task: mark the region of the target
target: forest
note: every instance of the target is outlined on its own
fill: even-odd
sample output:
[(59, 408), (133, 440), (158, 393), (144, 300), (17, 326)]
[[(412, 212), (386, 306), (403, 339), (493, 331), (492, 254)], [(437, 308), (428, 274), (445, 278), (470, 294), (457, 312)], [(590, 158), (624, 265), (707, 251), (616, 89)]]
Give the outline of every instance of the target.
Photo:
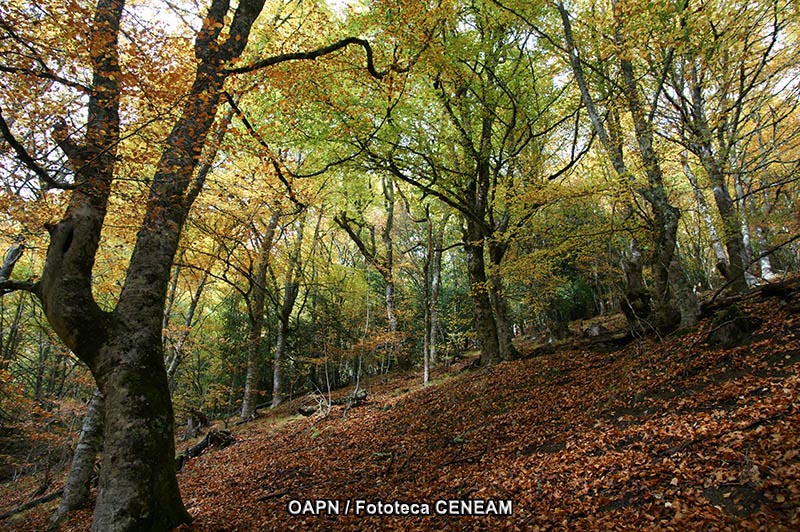
[[(791, 0), (70, 0), (13, 0), (0, 6), (0, 494), (0, 529), (113, 531), (222, 530), (586, 530), (649, 529), (791, 530), (800, 527), (800, 281), (800, 4)], [(430, 505), (431, 516), (341, 516), (303, 503), (328, 500), (327, 511), (344, 502)], [(447, 500), (502, 509), (513, 502), (511, 515), (465, 515)]]

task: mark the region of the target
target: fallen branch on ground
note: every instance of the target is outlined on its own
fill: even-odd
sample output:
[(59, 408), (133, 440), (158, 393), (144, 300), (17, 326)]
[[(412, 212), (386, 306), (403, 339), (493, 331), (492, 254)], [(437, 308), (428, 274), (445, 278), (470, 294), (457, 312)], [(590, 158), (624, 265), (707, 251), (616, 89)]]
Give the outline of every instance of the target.
[(61, 496), (63, 492), (63, 488), (28, 502), (0, 515), (0, 521), (39, 505), (55, 499)]

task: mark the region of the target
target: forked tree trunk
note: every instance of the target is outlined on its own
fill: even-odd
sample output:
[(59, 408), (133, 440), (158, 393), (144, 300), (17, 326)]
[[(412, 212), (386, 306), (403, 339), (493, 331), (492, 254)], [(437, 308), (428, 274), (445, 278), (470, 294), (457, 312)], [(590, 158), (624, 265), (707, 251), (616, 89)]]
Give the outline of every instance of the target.
[(691, 136), (689, 144), (692, 150), (699, 158), (711, 181), (714, 199), (722, 220), (722, 236), (728, 255), (728, 265), (727, 278), (733, 291), (740, 292), (747, 290), (748, 286), (746, 276), (745, 246), (736, 209), (725, 180), (725, 160), (718, 158), (712, 145), (712, 135), (705, 109), (705, 101), (696, 67), (691, 63), (689, 70), (691, 78), (691, 113), (692, 123)]
[[(615, 20), (615, 42), (620, 48), (620, 65), (623, 81), (621, 85), (628, 109), (632, 117), (638, 150), (643, 162), (648, 185), (642, 194), (650, 205), (653, 215), (653, 225), (652, 230), (654, 243), (651, 263), (653, 278), (653, 324), (659, 332), (669, 332), (682, 321), (689, 323), (696, 312), (682, 314), (676, 305), (675, 296), (670, 279), (671, 269), (674, 277), (683, 274), (682, 268), (673, 268), (672, 264), (676, 259), (677, 233), (680, 211), (670, 203), (664, 186), (661, 161), (655, 149), (653, 128), (642, 101), (639, 85), (624, 35), (624, 20), (616, 0), (612, 0)], [(685, 301), (681, 308), (687, 308), (689, 303)]]
[[(75, 175), (69, 202), (60, 223), (47, 225), (51, 238), (40, 282), (0, 281), (1, 289), (29, 290), (39, 297), (49, 322), (64, 344), (88, 365), (105, 400), (104, 461), (92, 528), (97, 532), (163, 532), (191, 520), (182, 503), (175, 475), (174, 444), (174, 419), (163, 355), (162, 322), (172, 264), (189, 209), (202, 186), (202, 178), (190, 186), (218, 107), (226, 78), (231, 74), (250, 72), (286, 61), (316, 58), (356, 43), (367, 51), (369, 73), (379, 79), (386, 74), (375, 71), (371, 47), (360, 39), (347, 38), (309, 53), (277, 55), (243, 68), (227, 69), (244, 51), (253, 24), (263, 8), (264, 0), (240, 0), (231, 17), (229, 0), (212, 0), (194, 41), (195, 77), (189, 93), (183, 96), (181, 113), (165, 142), (150, 188), (144, 215), (116, 308), (110, 312), (100, 309), (92, 293), (92, 274), (115, 172), (120, 132), (119, 106), (121, 93), (118, 40), (125, 0), (97, 0), (88, 46), (93, 77), (87, 96), (86, 121), (80, 143), (73, 137), (64, 119), (55, 125), (52, 137), (67, 156)], [(2, 133), (24, 163), (49, 185), (64, 189), (64, 184), (51, 177), (4, 127)]]
[[(390, 338), (389, 348), (384, 358), (381, 362), (382, 370), (387, 371), (391, 365), (395, 354), (395, 343), (398, 326), (395, 305), (394, 258), (394, 249), (393, 236), (395, 199), (394, 184), (392, 176), (382, 178), (382, 186), (384, 198), (384, 208), (387, 216), (385, 225), (381, 230), (381, 238), (383, 245), (383, 253), (379, 254), (375, 241), (375, 227), (370, 227), (370, 245), (362, 239), (359, 232), (353, 227), (355, 220), (348, 218), (345, 212), (341, 212), (334, 220), (345, 231), (364, 257), (366, 262), (372, 265), (378, 272), (384, 280), (384, 298), (387, 321), (387, 328)], [(359, 224), (360, 228), (364, 228), (364, 224)]]
[(51, 238), (41, 279), (34, 289), (55, 332), (76, 355), (88, 365), (105, 400), (104, 433), (104, 457), (92, 527), (94, 532), (164, 532), (191, 520), (182, 503), (175, 474), (174, 445), (174, 418), (163, 355), (162, 321), (172, 263), (194, 194), (187, 194), (207, 134), (213, 124), (225, 78), (222, 66), (240, 55), (248, 39), (251, 27), (263, 5), (263, 0), (241, 1), (229, 27), (230, 37), (224, 42), (217, 42), (230, 4), (224, 0), (214, 0), (194, 45), (198, 60), (195, 80), (184, 102), (184, 107), (167, 140), (151, 184), (144, 217), (127, 270), (125, 282), (115, 309), (109, 313), (99, 308), (92, 294), (92, 273), (116, 167), (116, 150), (120, 137), (119, 105), (121, 88), (117, 44), (124, 4), (123, 0), (98, 0), (91, 35), (93, 77), (84, 136), (79, 143), (70, 136), (65, 123), (58, 124), (53, 135), (75, 171), (76, 184), (61, 222), (48, 226)]
[[(612, 0), (615, 22), (614, 41), (620, 49), (619, 62), (622, 78), (621, 89), (633, 121), (638, 150), (641, 156), (648, 182), (646, 187), (641, 187), (638, 191), (647, 201), (653, 214), (651, 267), (653, 272), (652, 315), (645, 319), (646, 324), (662, 331), (676, 327), (681, 319), (680, 311), (675, 305), (670, 284), (670, 270), (675, 251), (679, 211), (670, 204), (664, 187), (660, 161), (654, 147), (652, 125), (642, 102), (639, 85), (624, 37), (623, 14), (616, 0)], [(632, 176), (624, 160), (621, 137), (616, 130), (616, 124), (612, 123), (613, 129), (605, 125), (590, 93), (584, 73), (583, 64), (574, 41), (569, 14), (562, 1), (558, 1), (556, 5), (561, 17), (567, 51), (574, 74), (593, 127), (607, 152), (615, 170), (620, 177), (630, 181)]]

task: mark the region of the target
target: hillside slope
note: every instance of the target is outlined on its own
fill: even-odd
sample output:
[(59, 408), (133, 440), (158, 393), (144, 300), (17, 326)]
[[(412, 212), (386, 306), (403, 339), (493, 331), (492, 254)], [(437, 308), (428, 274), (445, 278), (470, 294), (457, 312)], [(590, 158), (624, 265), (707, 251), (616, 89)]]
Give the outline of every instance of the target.
[[(692, 332), (661, 339), (638, 340), (615, 352), (569, 349), (488, 368), (458, 372), (423, 390), (417, 374), (402, 374), (367, 383), (371, 395), (367, 404), (346, 410), (335, 406), (327, 417), (282, 419), (277, 412), (248, 425), (235, 427), (236, 444), (192, 459), (179, 477), (186, 504), (195, 521), (186, 531), (471, 530), (800, 530), (800, 317), (776, 298), (740, 305), (744, 314), (760, 317), (761, 324), (742, 345), (725, 350), (706, 345), (712, 321), (706, 319)], [(513, 501), (513, 514), (472, 516), (437, 515), (437, 500)], [(394, 503), (427, 504), (432, 516), (354, 515), (356, 500), (391, 504), (383, 510), (397, 512)], [(303, 501), (339, 500), (338, 516), (332, 505), (317, 515), (292, 515), (291, 511), (307, 509)], [(14, 530), (39, 529), (45, 514), (42, 508), (11, 524)], [(62, 530), (88, 530), (89, 511), (77, 514)], [(490, 505), (483, 510), (508, 508)]]

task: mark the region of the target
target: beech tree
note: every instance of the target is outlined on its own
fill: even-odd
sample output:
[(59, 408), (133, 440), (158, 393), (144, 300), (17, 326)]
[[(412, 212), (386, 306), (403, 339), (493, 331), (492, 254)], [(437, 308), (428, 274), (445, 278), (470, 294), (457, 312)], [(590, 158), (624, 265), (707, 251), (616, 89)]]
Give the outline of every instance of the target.
[[(174, 418), (163, 355), (162, 320), (172, 264), (189, 210), (203, 184), (204, 174), (195, 174), (207, 136), (215, 120), (227, 78), (291, 60), (313, 59), (355, 44), (366, 50), (368, 70), (377, 77), (384, 75), (375, 70), (368, 42), (355, 38), (343, 39), (323, 49), (280, 55), (233, 68), (229, 65), (242, 55), (253, 26), (264, 5), (264, 0), (241, 0), (231, 17), (229, 0), (212, 0), (194, 40), (195, 70), (191, 87), (181, 102), (180, 111), (164, 143), (156, 168), (149, 182), (149, 194), (119, 296), (110, 311), (100, 307), (93, 293), (92, 276), (113, 184), (118, 176), (117, 152), (122, 133), (120, 107), (124, 88), (119, 46), (124, 0), (98, 0), (88, 34), (91, 83), (85, 86), (53, 72), (47, 64), (23, 62), (11, 71), (27, 77), (46, 79), (75, 88), (85, 94), (84, 124), (76, 130), (67, 124), (79, 121), (80, 114), (56, 121), (51, 134), (75, 173), (71, 181), (54, 174), (42, 164), (47, 155), (30, 152), (12, 131), (12, 126), (0, 114), (0, 132), (19, 160), (47, 187), (68, 191), (69, 200), (59, 222), (47, 225), (51, 240), (39, 280), (2, 280), (0, 290), (29, 290), (39, 298), (49, 322), (62, 341), (89, 367), (104, 398), (104, 460), (94, 514), (93, 531), (168, 530), (190, 519), (182, 503), (175, 475), (174, 448)], [(26, 45), (22, 38), (12, 34), (22, 48)]]
[[(630, 182), (647, 203), (651, 213), (650, 229), (652, 248), (650, 263), (652, 267), (653, 288), (649, 298), (641, 289), (637, 276), (630, 276), (630, 268), (626, 270), (631, 316), (634, 321), (644, 320), (660, 331), (669, 331), (679, 324), (684, 326), (692, 324), (696, 319), (699, 310), (691, 292), (687, 288), (685, 277), (677, 250), (677, 235), (680, 210), (671, 203), (665, 184), (663, 165), (657, 148), (653, 119), (666, 72), (657, 83), (656, 95), (648, 106), (646, 93), (642, 88), (634, 59), (634, 48), (631, 42), (632, 30), (625, 15), (628, 5), (616, 0), (612, 0), (610, 7), (610, 30), (613, 34), (615, 75), (619, 77), (618, 89), (611, 88), (611, 78), (604, 65), (590, 66), (575, 40), (571, 15), (562, 1), (556, 4), (563, 27), (564, 49), (592, 125), (615, 171), (620, 178)], [(625, 136), (621, 123), (620, 110), (611, 103), (617, 93), (625, 101), (625, 108), (633, 123), (636, 152), (641, 161), (647, 183), (637, 184), (631, 162), (625, 159)], [(607, 109), (599, 109), (597, 94), (592, 92), (587, 71), (590, 67), (592, 73), (600, 73), (601, 83), (606, 91)], [(652, 299), (652, 309), (647, 299)]]
[(115, 157), (120, 137), (121, 75), (118, 44), (124, 0), (98, 0), (90, 33), (92, 84), (88, 87), (87, 116), (82, 137), (60, 121), (52, 133), (76, 174), (70, 184), (56, 181), (16, 139), (3, 120), (3, 135), (22, 161), (48, 185), (70, 190), (70, 201), (59, 223), (48, 225), (51, 239), (40, 281), (6, 282), (6, 288), (31, 290), (40, 298), (49, 322), (62, 340), (90, 369), (104, 398), (104, 458), (92, 530), (168, 530), (190, 519), (182, 503), (175, 476), (174, 449), (174, 420), (163, 355), (161, 336), (162, 318), (172, 263), (189, 207), (195, 196), (192, 179), (206, 135), (213, 124), (226, 76), (225, 64), (241, 55), (264, 1), (241, 1), (230, 24), (228, 38), (219, 39), (230, 6), (226, 0), (213, 0), (193, 47), (198, 61), (192, 88), (166, 142), (151, 185), (145, 213), (116, 307), (109, 311), (101, 309), (92, 294), (92, 272), (116, 171)]
[[(462, 247), (466, 255), (475, 329), (485, 365), (515, 358), (501, 267), (514, 233), (524, 226), (538, 205), (525, 199), (525, 188), (540, 180), (546, 182), (563, 175), (585, 151), (569, 127), (563, 127), (574, 115), (571, 99), (556, 103), (564, 93), (532, 32), (490, 3), (478, 2), (465, 6), (442, 28), (437, 56), (432, 54), (406, 101), (412, 106), (394, 109), (388, 130), (367, 149), (375, 167), (415, 187), (425, 196), (436, 198), (462, 218)], [(549, 141), (558, 131), (567, 139), (560, 154)], [(566, 162), (559, 156), (568, 153)]]
[[(395, 305), (395, 247), (393, 239), (393, 231), (395, 212), (395, 185), (391, 176), (381, 178), (381, 187), (383, 198), (383, 205), (386, 217), (383, 226), (379, 228), (369, 224), (363, 219), (352, 219), (345, 210), (335, 216), (334, 220), (338, 226), (344, 230), (364, 257), (365, 261), (376, 269), (383, 279), (384, 283), (384, 297), (388, 329), (391, 344), (389, 358), (385, 367), (389, 367), (398, 329)], [(380, 228), (380, 239), (384, 247), (380, 250), (376, 243), (376, 233)]]
[[(213, 413), (233, 415), (245, 388), (239, 416), (250, 420), (265, 380), (257, 371), (266, 364), (264, 338), (274, 338), (273, 405), (300, 390), (329, 390), (389, 365), (370, 357), (400, 337), (421, 346), (423, 382), (428, 380), (437, 356), (446, 360), (471, 347), (461, 340), (475, 336), (486, 365), (515, 358), (512, 324), (533, 336), (556, 320), (566, 335), (568, 320), (619, 310), (620, 261), (635, 315), (663, 330), (677, 324), (676, 304), (688, 325), (698, 306), (687, 294), (679, 258), (680, 244), (719, 228), (724, 244), (738, 230), (746, 252), (745, 216), (763, 235), (796, 232), (797, 70), (791, 61), (797, 34), (785, 32), (789, 0), (754, 0), (742, 12), (761, 16), (726, 27), (707, 2), (681, 19), (689, 3), (651, 5), (637, 0), (547, 5), (494, 0), (429, 4), (373, 0), (370, 12), (353, 10), (346, 24), (330, 24), (334, 16), (319, 3), (205, 0), (204, 16), (185, 10), (193, 39), (177, 39), (153, 55), (148, 48), (159, 36), (139, 24), (160, 1), (86, 0), (61, 4), (23, 0), (0, 8), (0, 238), (26, 235), (0, 269), (0, 295), (22, 290), (0, 310), (0, 385), (25, 372), (24, 393), (45, 404), (50, 386), (42, 382), (50, 341), (27, 330), (40, 306), (58, 337), (90, 370), (94, 380), (81, 378), (76, 397), (86, 397), (96, 386), (57, 519), (87, 498), (86, 480), (98, 448), (104, 452), (93, 530), (166, 531), (190, 520), (178, 490), (174, 461), (175, 417), (172, 400), (200, 401)], [(680, 187), (689, 193), (683, 205), (704, 205), (709, 182), (728, 194), (727, 213), (703, 212), (706, 227), (688, 228), (679, 219)], [(328, 41), (348, 28), (369, 33), (395, 49), (385, 55), (357, 36)], [(213, 279), (227, 280), (247, 301), (246, 312), (220, 289)], [(787, 260), (761, 264), (762, 273), (798, 262), (795, 249)], [(740, 281), (748, 258), (727, 246), (741, 264), (732, 268)], [(280, 16), (256, 26), (261, 10), (275, 8)], [(71, 358), (53, 363), (62, 384)], [(28, 234), (47, 220), (48, 241)], [(437, 339), (451, 334), (460, 340), (437, 351)], [(374, 66), (389, 55), (397, 62), (382, 72)], [(596, 139), (605, 152), (584, 158)], [(20, 364), (16, 353), (26, 348), (30, 363)], [(337, 178), (354, 194), (334, 191)], [(629, 215), (619, 229), (619, 204)], [(288, 68), (289, 61), (305, 61), (303, 69)]]
[[(793, 13), (791, 3), (780, 0), (767, 0), (737, 6), (735, 16), (712, 5), (700, 7), (690, 13), (680, 10), (680, 25), (675, 31), (681, 45), (681, 52), (671, 64), (664, 99), (670, 104), (663, 114), (671, 126), (670, 138), (696, 157), (709, 180), (715, 204), (722, 222), (721, 237), (727, 252), (727, 259), (718, 256), (718, 266), (733, 291), (744, 291), (756, 278), (747, 271), (753, 254), (747, 212), (759, 194), (747, 193), (745, 183), (756, 182), (755, 188), (763, 193), (766, 206), (770, 203), (771, 190), (781, 187), (779, 180), (768, 177), (770, 164), (785, 164), (781, 151), (800, 131), (792, 119), (799, 103), (795, 90), (785, 90), (798, 82), (793, 58), (797, 52), (797, 44), (788, 34)], [(772, 276), (772, 268), (767, 255), (761, 259), (762, 274), (768, 281)], [(762, 226), (756, 228), (758, 244), (764, 251), (766, 247)], [(687, 171), (693, 187), (698, 188), (697, 180)]]

